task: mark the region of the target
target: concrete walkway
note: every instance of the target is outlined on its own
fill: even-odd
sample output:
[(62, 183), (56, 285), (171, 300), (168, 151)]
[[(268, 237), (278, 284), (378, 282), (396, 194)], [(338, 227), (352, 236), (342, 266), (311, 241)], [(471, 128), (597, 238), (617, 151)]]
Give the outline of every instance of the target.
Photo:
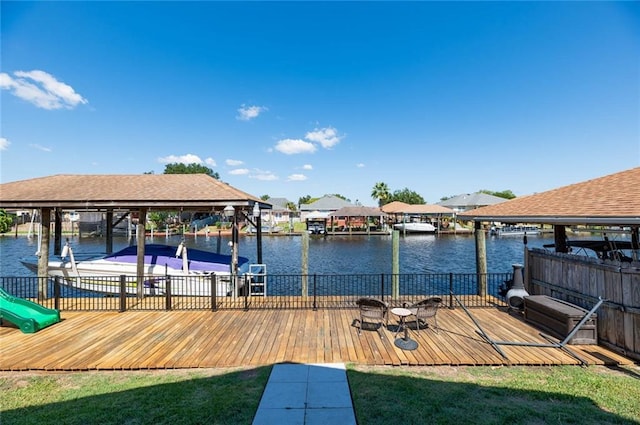
[(278, 364), (274, 365), (254, 419), (252, 425), (298, 425), (329, 424), (356, 425), (356, 421), (349, 387), (347, 382), (345, 365), (340, 363), (334, 364)]

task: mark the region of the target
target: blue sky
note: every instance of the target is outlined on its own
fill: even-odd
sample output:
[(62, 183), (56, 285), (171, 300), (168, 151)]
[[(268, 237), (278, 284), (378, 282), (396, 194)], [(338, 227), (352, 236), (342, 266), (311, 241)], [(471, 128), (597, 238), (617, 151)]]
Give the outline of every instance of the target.
[(392, 191), (408, 188), (432, 204), (444, 197), (482, 190), (512, 190), (518, 197), (640, 166), (640, 5), (636, 2), (98, 2), (1, 2), (1, 179), (2, 183), (56, 174), (140, 174), (151, 171), (161, 174), (167, 162), (198, 162), (218, 173), (223, 181), (256, 196), (285, 197), (295, 202), (301, 197), (337, 193), (365, 205), (377, 205), (370, 192), (377, 181), (386, 183)]

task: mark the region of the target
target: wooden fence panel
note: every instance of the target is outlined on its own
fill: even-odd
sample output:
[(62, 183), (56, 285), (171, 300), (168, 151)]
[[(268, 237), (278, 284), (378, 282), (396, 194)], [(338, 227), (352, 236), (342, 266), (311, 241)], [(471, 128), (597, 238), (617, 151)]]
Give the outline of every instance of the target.
[(635, 306), (639, 308), (635, 311), (627, 311), (624, 316), (624, 336), (625, 348), (634, 352), (640, 352), (640, 273), (634, 273), (627, 270), (622, 270), (623, 302), (624, 305)]

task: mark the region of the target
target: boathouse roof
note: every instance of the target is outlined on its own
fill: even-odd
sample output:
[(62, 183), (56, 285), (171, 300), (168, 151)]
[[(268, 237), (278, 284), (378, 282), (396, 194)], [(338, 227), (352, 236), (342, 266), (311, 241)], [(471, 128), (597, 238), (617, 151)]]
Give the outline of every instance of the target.
[(460, 218), (477, 221), (492, 221), (576, 225), (603, 225), (640, 226), (640, 166), (625, 171), (535, 194), (516, 198), (499, 204), (483, 207), (458, 214)]
[(401, 213), (403, 209), (409, 206), (409, 204), (402, 202), (398, 201), (394, 201), (389, 203), (382, 206), (381, 208), (384, 212), (389, 213)]
[(175, 174), (107, 175), (72, 175), (66, 174), (31, 179), (0, 184), (0, 208), (19, 209), (54, 208), (86, 210), (125, 209), (146, 208), (152, 210), (221, 210), (228, 205), (242, 209), (251, 209), (257, 202), (261, 209), (271, 209), (271, 204), (206, 174)]
[(455, 210), (436, 204), (408, 204), (398, 201), (394, 201), (381, 207), (383, 211), (389, 214), (406, 214), (429, 215), (434, 215), (443, 214), (452, 215)]
[(329, 214), (330, 217), (384, 217), (388, 215), (381, 210), (381, 209), (377, 207), (355, 206), (351, 206), (347, 207), (343, 207), (336, 211)]

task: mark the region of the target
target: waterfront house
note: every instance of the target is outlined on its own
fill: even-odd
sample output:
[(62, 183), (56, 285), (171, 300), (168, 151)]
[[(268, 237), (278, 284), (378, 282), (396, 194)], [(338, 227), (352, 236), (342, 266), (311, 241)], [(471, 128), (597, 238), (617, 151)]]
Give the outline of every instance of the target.
[(313, 202), (305, 204), (301, 204), (299, 208), (301, 216), (300, 217), (302, 221), (306, 221), (308, 215), (314, 212), (327, 214), (326, 216), (344, 207), (351, 207), (355, 205), (339, 197), (332, 195), (326, 195)]
[(507, 201), (507, 199), (484, 193), (477, 192), (470, 194), (464, 194), (458, 195), (437, 203), (439, 205), (450, 209), (457, 213), (463, 212), (482, 207), (501, 203)]
[(299, 220), (298, 214), (294, 211), (291, 211), (288, 206), (291, 202), (286, 198), (280, 198), (270, 197), (265, 201), (272, 205), (272, 209), (262, 212), (261, 217), (263, 222), (272, 225), (276, 225), (288, 223), (289, 224)]

